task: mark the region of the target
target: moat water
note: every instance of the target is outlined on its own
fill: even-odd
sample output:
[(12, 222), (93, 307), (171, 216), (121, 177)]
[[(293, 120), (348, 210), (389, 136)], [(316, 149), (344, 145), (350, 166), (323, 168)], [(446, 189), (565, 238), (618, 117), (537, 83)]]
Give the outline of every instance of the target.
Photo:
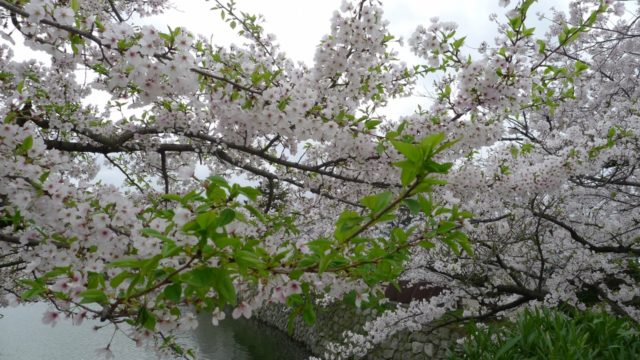
[[(43, 312), (47, 309), (47, 304), (32, 304), (13, 308), (0, 308), (0, 360), (91, 360), (105, 358), (95, 353), (97, 349), (106, 347), (113, 334), (112, 327), (97, 331), (92, 330), (98, 321), (86, 321), (80, 326), (73, 326), (69, 320), (60, 320), (54, 328), (41, 322)], [(180, 338), (180, 343), (194, 350), (200, 360), (286, 360), (305, 359), (310, 356), (307, 350), (284, 334), (257, 321), (242, 319), (237, 320), (227, 319), (221, 322), (217, 327), (212, 325), (209, 316), (203, 314), (198, 317), (199, 325), (196, 330), (184, 333)], [(153, 351), (138, 347), (122, 333), (116, 332), (111, 348), (116, 360), (149, 360), (158, 358)]]

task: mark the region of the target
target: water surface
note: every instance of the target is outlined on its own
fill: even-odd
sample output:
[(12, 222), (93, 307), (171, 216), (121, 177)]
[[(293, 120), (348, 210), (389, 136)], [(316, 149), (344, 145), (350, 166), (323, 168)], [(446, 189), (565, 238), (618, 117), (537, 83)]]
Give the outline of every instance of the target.
[[(47, 304), (32, 304), (15, 308), (0, 308), (0, 312), (3, 316), (0, 320), (0, 360), (93, 360), (99, 358), (95, 349), (104, 348), (113, 334), (113, 326), (96, 332), (91, 329), (100, 322), (94, 321), (86, 321), (80, 326), (73, 326), (69, 320), (60, 320), (55, 327), (42, 324), (42, 315), (47, 309)], [(197, 330), (186, 333), (180, 338), (180, 342), (186, 346), (194, 349), (198, 355), (197, 359), (208, 360), (265, 360), (306, 359), (310, 354), (299, 344), (291, 340), (283, 333), (256, 321), (243, 319), (236, 320), (226, 319), (217, 328), (211, 324), (209, 315), (203, 314), (198, 317), (199, 325)], [(144, 360), (157, 359), (153, 351), (138, 347), (122, 333), (116, 332), (111, 348), (117, 360)]]

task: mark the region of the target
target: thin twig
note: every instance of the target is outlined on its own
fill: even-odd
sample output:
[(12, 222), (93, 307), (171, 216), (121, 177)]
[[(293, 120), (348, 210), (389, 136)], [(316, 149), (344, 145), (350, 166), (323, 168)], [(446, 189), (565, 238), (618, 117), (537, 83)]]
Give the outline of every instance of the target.
[(112, 159), (106, 154), (103, 154), (106, 159), (113, 165), (120, 170), (122, 174), (126, 177), (128, 181), (136, 187), (140, 192), (144, 194), (145, 190), (131, 178), (129, 174), (116, 162)]

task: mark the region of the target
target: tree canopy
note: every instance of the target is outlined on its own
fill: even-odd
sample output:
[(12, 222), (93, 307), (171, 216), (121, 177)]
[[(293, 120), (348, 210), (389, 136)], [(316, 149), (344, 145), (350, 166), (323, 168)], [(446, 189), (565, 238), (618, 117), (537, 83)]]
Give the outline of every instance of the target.
[[(139, 24), (142, 18), (167, 10), (167, 0), (0, 0), (0, 288), (6, 304), (45, 300), (52, 305), (42, 321), (98, 319), (140, 343), (165, 352), (187, 353), (174, 342), (174, 334), (198, 326), (192, 311), (209, 311), (215, 325), (231, 306), (233, 317), (246, 316), (269, 302), (282, 303), (313, 324), (318, 301), (348, 301), (359, 307), (384, 304), (384, 287), (399, 280), (432, 284), (443, 289), (438, 295), (389, 310), (365, 326), (366, 334), (344, 334), (344, 342), (335, 345), (335, 356), (360, 355), (394, 332), (439, 320), (441, 324), (490, 318), (528, 307), (567, 305), (582, 309), (597, 306), (638, 321), (640, 233), (639, 120), (640, 12), (620, 1), (573, 1), (567, 12), (553, 9), (537, 15), (549, 24), (547, 29), (534, 29), (533, 0), (499, 1), (506, 13), (494, 17), (499, 34), (495, 40), (468, 45), (455, 24), (435, 18), (416, 29), (405, 44), (389, 32), (383, 5), (375, 0), (345, 1), (332, 17), (328, 34), (320, 39), (312, 66), (291, 61), (263, 27), (260, 17), (237, 8), (234, 2), (212, 1), (212, 14), (238, 33), (237, 45), (224, 46), (181, 27), (163, 29)], [(427, 81), (432, 95), (409, 116), (391, 119), (383, 110), (391, 100), (418, 95)], [(50, 55), (49, 61), (19, 60), (13, 56), (17, 42)], [(127, 183), (118, 187), (103, 182), (105, 167), (121, 171)], [(406, 45), (421, 61), (411, 65), (399, 60), (397, 50)]]

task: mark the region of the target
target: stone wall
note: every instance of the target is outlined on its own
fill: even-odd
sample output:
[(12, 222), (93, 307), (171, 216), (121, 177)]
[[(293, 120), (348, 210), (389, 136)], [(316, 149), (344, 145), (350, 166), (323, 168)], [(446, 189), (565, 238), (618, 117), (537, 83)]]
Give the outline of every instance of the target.
[[(343, 304), (333, 304), (317, 310), (317, 320), (313, 326), (309, 326), (299, 317), (295, 320), (291, 337), (307, 346), (314, 355), (319, 356), (325, 353), (327, 343), (340, 341), (340, 335), (346, 330), (357, 330), (368, 320), (372, 319), (376, 315), (371, 309), (363, 310), (351, 308)], [(397, 333), (372, 350), (365, 358), (369, 360), (394, 359), (403, 360), (446, 359), (447, 350), (462, 333), (455, 327), (444, 327), (431, 331), (426, 327), (419, 331), (410, 332), (406, 331)], [(282, 305), (272, 304), (262, 308), (255, 313), (256, 318), (287, 333), (288, 309)]]

